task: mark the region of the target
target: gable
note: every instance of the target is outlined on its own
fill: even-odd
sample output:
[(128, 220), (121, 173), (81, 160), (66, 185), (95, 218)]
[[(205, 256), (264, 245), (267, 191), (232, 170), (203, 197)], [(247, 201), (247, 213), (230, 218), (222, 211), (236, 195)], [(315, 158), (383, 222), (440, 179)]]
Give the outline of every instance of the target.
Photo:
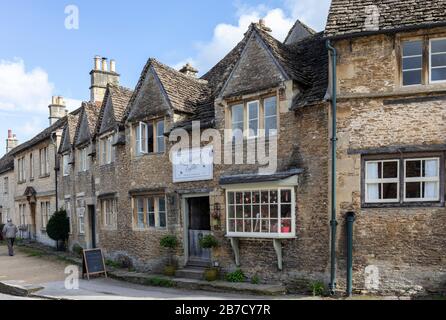
[(279, 67), (277, 63), (262, 41), (257, 35), (253, 34), (247, 43), (245, 49), (231, 75), (227, 81), (220, 96), (224, 98), (262, 90), (276, 86), (286, 80), (286, 76)]
[(113, 104), (112, 100), (110, 95), (108, 95), (104, 110), (103, 111), (102, 120), (100, 126), (99, 134), (105, 133), (106, 132), (115, 128), (116, 122)]
[(64, 129), (62, 143), (60, 149), (60, 153), (63, 153), (71, 150), (71, 144), (69, 132), (69, 126), (67, 125)]
[(90, 141), (91, 135), (87, 117), (87, 115), (84, 109), (80, 123), (78, 127), (78, 132), (77, 132), (75, 144), (76, 146)]
[(152, 68), (150, 68), (144, 82), (135, 99), (131, 109), (127, 118), (128, 121), (137, 121), (148, 117), (160, 115), (164, 115), (170, 111), (170, 106), (164, 94), (163, 89), (159, 82), (155, 73)]

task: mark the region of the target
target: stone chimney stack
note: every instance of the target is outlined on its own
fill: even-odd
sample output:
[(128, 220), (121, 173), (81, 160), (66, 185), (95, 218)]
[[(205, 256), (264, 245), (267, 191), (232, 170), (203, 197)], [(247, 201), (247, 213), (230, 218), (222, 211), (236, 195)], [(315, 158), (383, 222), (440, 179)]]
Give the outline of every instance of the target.
[(198, 72), (198, 70), (194, 68), (188, 63), (178, 71), (188, 76), (193, 77), (195, 78)]
[(116, 71), (116, 60), (110, 60), (110, 64), (108, 67), (107, 58), (99, 56), (94, 56), (94, 68), (90, 73), (91, 77), (90, 96), (91, 102), (102, 102), (106, 90), (107, 84), (119, 85), (119, 81), (120, 75)]
[(6, 153), (8, 153), (13, 149), (18, 146), (18, 141), (15, 134), (13, 134), (11, 129), (9, 129), (8, 132), (8, 137), (6, 140)]
[(52, 102), (49, 106), (49, 124), (50, 126), (57, 122), (57, 121), (65, 116), (66, 116), (67, 112), (65, 102), (61, 96), (53, 96), (52, 98)]
[(258, 23), (257, 24), (258, 28), (266, 32), (272, 32), (272, 29), (266, 26), (265, 21), (264, 19), (260, 19)]

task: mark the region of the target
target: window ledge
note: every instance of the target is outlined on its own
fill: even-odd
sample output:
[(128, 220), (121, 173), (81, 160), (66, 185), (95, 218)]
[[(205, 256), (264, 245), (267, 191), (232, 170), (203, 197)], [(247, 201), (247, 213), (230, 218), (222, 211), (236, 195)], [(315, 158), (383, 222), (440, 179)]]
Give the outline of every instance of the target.
[(51, 177), (50, 176), (49, 172), (48, 174), (42, 175), (39, 176), (39, 180), (40, 179)]
[(140, 232), (157, 231), (157, 232), (164, 231), (162, 232), (167, 231), (167, 227), (154, 227), (140, 228), (134, 227), (132, 230), (136, 232)]
[(284, 239), (282, 240), (291, 239), (295, 239), (298, 237), (294, 234), (269, 234), (271, 235), (265, 234), (258, 234), (258, 235), (250, 233), (250, 234), (231, 233), (227, 233), (224, 237), (231, 238), (236, 238), (251, 239), (255, 240), (270, 239)]
[(407, 202), (405, 203), (378, 203), (362, 204), (361, 208), (364, 209), (385, 208), (413, 208), (434, 207), (445, 207), (445, 203), (443, 202)]

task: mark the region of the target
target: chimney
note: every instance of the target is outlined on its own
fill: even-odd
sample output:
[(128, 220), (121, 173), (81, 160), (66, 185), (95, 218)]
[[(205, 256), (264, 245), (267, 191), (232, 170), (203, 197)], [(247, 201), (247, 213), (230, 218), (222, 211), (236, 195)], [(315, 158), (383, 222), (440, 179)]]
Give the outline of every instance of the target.
[(94, 56), (94, 67), (90, 73), (91, 77), (90, 96), (90, 102), (97, 102), (101, 103), (103, 99), (105, 94), (106, 88), (108, 84), (119, 85), (119, 81), (120, 75), (116, 71), (116, 61), (112, 59), (110, 60), (110, 64), (108, 67), (107, 58), (99, 56)]
[(190, 63), (186, 63), (186, 65), (182, 67), (182, 68), (178, 71), (188, 76), (193, 77), (195, 78), (198, 72), (198, 70), (197, 70), (190, 65)]
[(53, 96), (52, 98), (52, 102), (49, 106), (49, 124), (50, 126), (57, 122), (57, 121), (65, 116), (67, 111), (66, 109), (65, 102), (62, 96)]
[(264, 19), (260, 19), (258, 23), (257, 24), (258, 28), (266, 32), (272, 32), (272, 29), (266, 26), (265, 21)]
[(8, 132), (8, 137), (6, 140), (6, 153), (8, 153), (13, 149), (18, 146), (18, 141), (15, 134), (13, 134), (11, 129), (9, 129)]

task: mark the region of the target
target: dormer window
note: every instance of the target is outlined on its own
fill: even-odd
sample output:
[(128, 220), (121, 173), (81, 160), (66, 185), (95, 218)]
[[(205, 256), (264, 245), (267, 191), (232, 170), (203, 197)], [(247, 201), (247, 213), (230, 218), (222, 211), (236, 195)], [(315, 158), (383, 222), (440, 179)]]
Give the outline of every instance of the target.
[(163, 153), (165, 150), (164, 123), (163, 119), (159, 119), (146, 122), (140, 122), (138, 126), (135, 127), (135, 145), (136, 155), (139, 156), (146, 154), (155, 153)]
[(87, 148), (83, 148), (78, 150), (78, 154), (79, 172), (84, 172), (88, 171), (89, 167), (88, 158), (88, 150)]
[(247, 101), (243, 103), (240, 103), (230, 106), (231, 120), (230, 128), (232, 129), (234, 139), (238, 139), (241, 135), (247, 138), (255, 138), (261, 136), (268, 137), (272, 135), (277, 135), (278, 119), (277, 99), (275, 96), (257, 100)]

